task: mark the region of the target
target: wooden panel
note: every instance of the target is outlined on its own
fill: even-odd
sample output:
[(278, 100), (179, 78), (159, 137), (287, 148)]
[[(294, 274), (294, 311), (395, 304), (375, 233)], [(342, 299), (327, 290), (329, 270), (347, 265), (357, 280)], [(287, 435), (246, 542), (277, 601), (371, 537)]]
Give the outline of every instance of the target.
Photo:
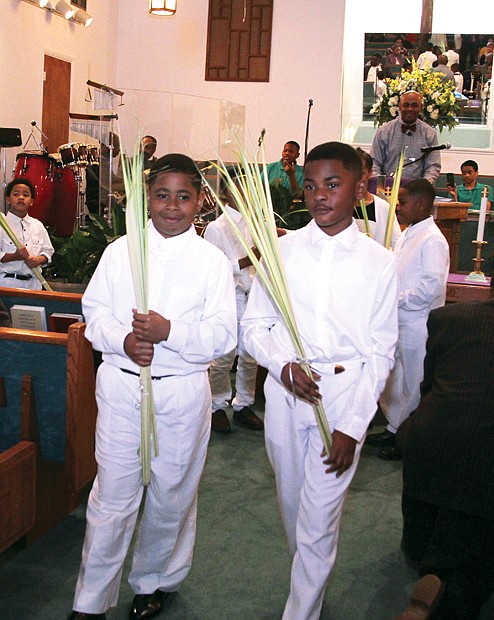
[(213, 81), (254, 81), (265, 82), (269, 81), (273, 4), (273, 0), (210, 0), (209, 5), (208, 32), (206, 63), (206, 80)]
[(33, 526), (35, 519), (35, 513), (36, 445), (30, 442), (22, 441), (11, 448), (0, 453), (0, 553), (9, 547), (27, 533)]
[(56, 152), (59, 146), (68, 142), (69, 134), (70, 83), (71, 79), (71, 63), (50, 56), (45, 54), (44, 70), (42, 128), (48, 139), (45, 146), (50, 153)]

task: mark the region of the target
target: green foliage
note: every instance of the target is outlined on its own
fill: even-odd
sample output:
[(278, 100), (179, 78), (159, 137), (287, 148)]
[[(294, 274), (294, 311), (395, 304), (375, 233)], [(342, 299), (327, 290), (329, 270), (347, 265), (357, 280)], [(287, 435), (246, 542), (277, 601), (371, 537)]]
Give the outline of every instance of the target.
[(88, 225), (76, 231), (69, 237), (56, 237), (49, 228), (48, 230), (55, 251), (48, 269), (48, 278), (54, 280), (58, 279), (71, 283), (82, 283), (90, 279), (95, 270), (104, 251), (109, 244), (125, 232), (122, 228), (120, 214), (115, 209), (113, 214), (117, 213), (113, 220), (113, 226), (109, 225), (104, 218), (98, 215), (90, 214)]
[(309, 222), (311, 218), (308, 212), (303, 199), (303, 192), (292, 193), (278, 181), (276, 181), (270, 185), (271, 199), (276, 222), (278, 226), (288, 229), (293, 230), (303, 227)]

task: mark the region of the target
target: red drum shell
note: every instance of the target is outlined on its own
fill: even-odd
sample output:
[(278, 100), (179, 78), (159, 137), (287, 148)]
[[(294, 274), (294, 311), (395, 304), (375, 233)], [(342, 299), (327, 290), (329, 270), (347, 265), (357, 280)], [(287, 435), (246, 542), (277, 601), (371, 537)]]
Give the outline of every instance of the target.
[(13, 178), (24, 177), (32, 183), (36, 191), (36, 196), (32, 205), (29, 210), (29, 214), (46, 224), (48, 219), (53, 197), (53, 178), (56, 162), (54, 158), (44, 153), (31, 153), (25, 152), (17, 154)]
[(62, 237), (68, 237), (74, 232), (77, 209), (78, 188), (73, 169), (69, 167), (62, 167), (62, 164), (57, 163), (53, 181), (54, 189), (52, 205), (50, 212), (48, 224), (55, 229), (55, 235)]

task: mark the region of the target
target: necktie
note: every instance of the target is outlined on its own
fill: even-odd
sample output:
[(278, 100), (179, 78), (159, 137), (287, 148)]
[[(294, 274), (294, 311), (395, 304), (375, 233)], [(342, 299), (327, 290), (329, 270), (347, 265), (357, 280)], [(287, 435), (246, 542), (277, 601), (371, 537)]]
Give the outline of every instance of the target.
[(401, 125), (402, 133), (408, 133), (406, 132), (411, 131), (415, 132), (416, 130), (416, 124), (409, 125), (403, 124)]

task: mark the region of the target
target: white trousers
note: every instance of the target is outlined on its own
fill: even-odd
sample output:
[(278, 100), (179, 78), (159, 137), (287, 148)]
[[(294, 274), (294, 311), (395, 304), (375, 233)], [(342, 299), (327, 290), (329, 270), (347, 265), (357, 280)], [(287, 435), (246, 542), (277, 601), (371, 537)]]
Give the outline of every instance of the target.
[[(290, 549), (293, 556), (290, 590), (282, 620), (317, 620), (320, 615), (326, 583), (335, 561), (340, 520), (346, 493), (357, 467), (362, 444), (357, 444), (353, 466), (338, 479), (334, 474), (326, 474), (321, 453), (323, 447), (312, 407), (298, 400), (294, 409), (285, 389), (269, 375), (265, 383), (266, 402), (265, 425), (266, 449), (275, 473), (277, 491), (281, 514)], [(342, 411), (353, 393), (342, 375), (322, 376), (321, 393), (331, 395), (331, 407), (334, 414)]]
[(29, 290), (41, 290), (42, 286), (40, 282), (37, 277), (33, 275), (33, 277), (27, 280), (20, 280), (16, 278), (5, 278), (2, 272), (0, 275), (0, 286), (8, 288), (19, 288)]
[(237, 320), (238, 318), (237, 328), (238, 348), (233, 350), (228, 354), (212, 361), (209, 372), (212, 397), (212, 410), (226, 409), (232, 398), (232, 388), (230, 374), (235, 358), (238, 352), (237, 369), (235, 379), (235, 396), (232, 402), (233, 410), (238, 411), (247, 406), (251, 406), (255, 400), (255, 393), (257, 369), (257, 363), (243, 347), (242, 334), (240, 324), (240, 319), (244, 313), (247, 300), (247, 295), (242, 291), (236, 291)]
[[(151, 481), (146, 491), (144, 508), (134, 551), (129, 583), (136, 594), (149, 594), (159, 588), (165, 591), (176, 591), (190, 571), (196, 527), (197, 491), (205, 460), (210, 431), (211, 403), (207, 372), (183, 376), (175, 376), (152, 382), (156, 409), (159, 456), (151, 459)], [(98, 471), (88, 502), (86, 532), (73, 609), (91, 614), (102, 613), (117, 604), (124, 561), (133, 535), (143, 492), (141, 468), (138, 451), (140, 446), (139, 379), (103, 362), (98, 372), (97, 386), (98, 417), (96, 435), (96, 453)]]
[(399, 329), (399, 336), (395, 356), (395, 364), (389, 376), (384, 390), (379, 399), (380, 406), (388, 422), (387, 429), (395, 434), (399, 427), (417, 407), (420, 401), (420, 385), (423, 379), (423, 364), (426, 352), (427, 329), (426, 325), (427, 317), (422, 317), (414, 321), (400, 324)]

